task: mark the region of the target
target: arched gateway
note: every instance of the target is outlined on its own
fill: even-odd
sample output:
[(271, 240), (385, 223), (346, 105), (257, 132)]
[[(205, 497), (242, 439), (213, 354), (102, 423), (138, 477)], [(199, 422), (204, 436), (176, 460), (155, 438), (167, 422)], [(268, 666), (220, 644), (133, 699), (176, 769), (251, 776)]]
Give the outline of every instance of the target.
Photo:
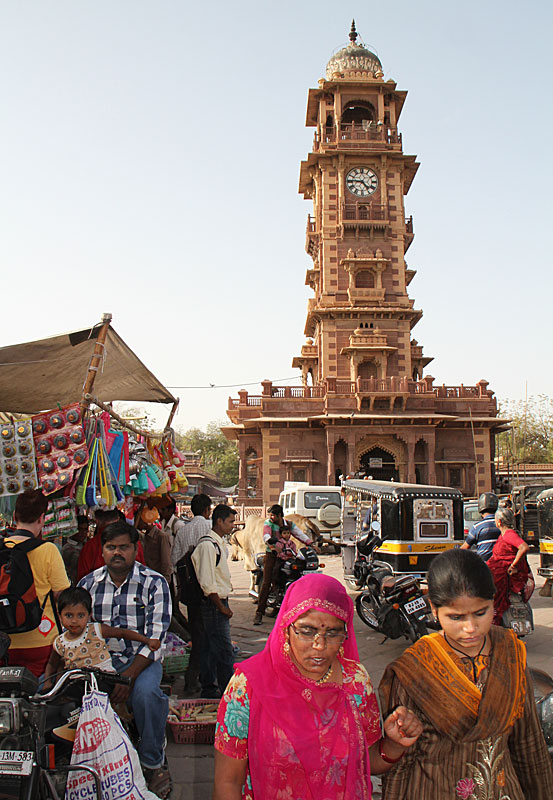
[(361, 456), (360, 461), (360, 469), (366, 476), (370, 476), (375, 480), (399, 480), (399, 473), (396, 467), (394, 456), (385, 450), (379, 447), (373, 447)]

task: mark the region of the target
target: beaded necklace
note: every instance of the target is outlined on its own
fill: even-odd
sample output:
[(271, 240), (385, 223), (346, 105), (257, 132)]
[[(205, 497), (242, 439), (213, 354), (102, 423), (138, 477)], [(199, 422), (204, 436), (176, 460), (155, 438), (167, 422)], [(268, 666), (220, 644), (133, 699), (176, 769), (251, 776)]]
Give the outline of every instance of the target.
[(333, 669), (333, 665), (331, 664), (326, 672), (323, 676), (323, 677), (316, 681), (317, 685), (323, 684), (329, 681), (331, 677)]

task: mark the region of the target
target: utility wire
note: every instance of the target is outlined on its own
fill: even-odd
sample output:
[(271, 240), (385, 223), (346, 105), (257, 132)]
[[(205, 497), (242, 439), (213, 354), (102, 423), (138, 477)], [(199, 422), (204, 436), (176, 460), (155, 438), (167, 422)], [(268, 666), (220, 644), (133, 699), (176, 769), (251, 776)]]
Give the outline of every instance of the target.
[[(222, 388), (235, 388), (260, 384), (263, 381), (259, 380), (258, 381), (246, 382), (228, 385), (209, 384), (205, 386), (166, 386), (167, 389), (199, 389)], [(291, 377), (275, 379), (272, 383), (278, 383), (293, 380), (297, 380), (299, 376), (296, 375)]]

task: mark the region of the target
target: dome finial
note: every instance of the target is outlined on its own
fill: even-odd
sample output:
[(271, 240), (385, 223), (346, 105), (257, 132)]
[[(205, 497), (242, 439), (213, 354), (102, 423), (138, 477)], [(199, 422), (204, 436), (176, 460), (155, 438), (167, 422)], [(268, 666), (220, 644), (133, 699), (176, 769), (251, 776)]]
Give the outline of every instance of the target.
[(351, 30), (350, 28), (349, 38), (352, 45), (355, 45), (358, 35), (356, 30), (355, 21), (356, 20), (352, 19)]

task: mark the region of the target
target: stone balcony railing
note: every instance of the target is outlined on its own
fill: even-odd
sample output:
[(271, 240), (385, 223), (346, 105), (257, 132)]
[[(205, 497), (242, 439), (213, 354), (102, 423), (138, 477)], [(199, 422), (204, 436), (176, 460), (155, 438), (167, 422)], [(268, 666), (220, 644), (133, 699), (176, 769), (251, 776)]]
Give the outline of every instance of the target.
[(348, 290), (348, 294), (349, 302), (353, 304), (355, 303), (359, 303), (382, 302), (385, 297), (385, 288), (366, 288), (350, 287)]
[(350, 343), (350, 347), (365, 347), (369, 346), (380, 347), (385, 347), (387, 344), (387, 338), (386, 334), (378, 333), (374, 332), (374, 331), (361, 333), (356, 331), (350, 337), (349, 341)]
[(482, 379), (476, 386), (433, 386), (434, 378), (428, 376), (419, 381), (413, 381), (406, 377), (393, 376), (386, 378), (370, 378), (353, 381), (328, 378), (323, 383), (312, 386), (275, 386), (268, 380), (262, 382), (263, 391), (261, 395), (251, 395), (246, 390), (239, 391), (239, 398), (229, 398), (229, 411), (243, 407), (261, 407), (267, 401), (278, 399), (292, 401), (321, 400), (329, 396), (390, 395), (400, 395), (431, 398), (448, 401), (459, 400), (493, 400), (494, 392), (487, 389), (488, 383)]
[(342, 209), (342, 220), (345, 221), (387, 221), (387, 205), (367, 201), (366, 203), (354, 204), (343, 204)]
[(339, 126), (338, 130), (334, 127), (326, 127), (314, 134), (313, 151), (318, 152), (325, 149), (379, 148), (383, 145), (396, 149), (401, 149), (402, 143), (402, 135), (396, 129), (389, 128), (381, 124), (373, 123), (366, 125), (355, 123), (347, 123)]

